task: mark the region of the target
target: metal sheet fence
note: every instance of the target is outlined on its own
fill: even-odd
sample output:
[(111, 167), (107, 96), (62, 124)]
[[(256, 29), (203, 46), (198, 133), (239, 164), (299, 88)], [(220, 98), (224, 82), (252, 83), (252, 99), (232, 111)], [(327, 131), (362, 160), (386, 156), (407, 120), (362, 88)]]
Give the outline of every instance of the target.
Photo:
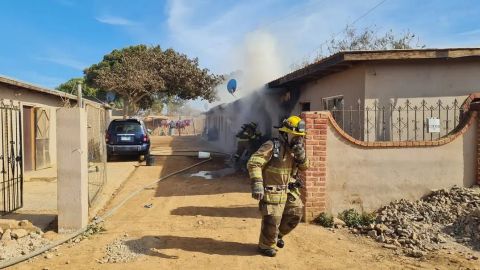
[(23, 207), (23, 181), (22, 134), (22, 117), (21, 106), (10, 102), (0, 101), (0, 156), (0, 167), (2, 176), (0, 176), (0, 215), (3, 215)]
[(96, 107), (86, 104), (88, 132), (87, 130), (88, 148), (88, 173), (89, 203), (91, 206), (107, 181), (106, 169), (107, 163), (105, 138), (106, 120), (105, 109)]
[(428, 101), (424, 99), (414, 103), (407, 99), (403, 104), (395, 104), (381, 105), (375, 100), (371, 106), (362, 106), (359, 99), (356, 109), (352, 106), (348, 108), (344, 108), (342, 104), (337, 108), (330, 110), (334, 118), (343, 130), (351, 136), (356, 139), (364, 141), (415, 141), (436, 140), (452, 132), (464, 120), (464, 113), (461, 109), (457, 99), (449, 100), (444, 100)]

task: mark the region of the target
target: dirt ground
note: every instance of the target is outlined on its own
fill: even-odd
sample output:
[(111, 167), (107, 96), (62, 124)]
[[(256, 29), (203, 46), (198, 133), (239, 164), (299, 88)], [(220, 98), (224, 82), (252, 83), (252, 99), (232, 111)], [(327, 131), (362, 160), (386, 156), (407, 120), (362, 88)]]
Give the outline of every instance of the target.
[[(203, 170), (217, 170), (224, 167), (222, 159), (215, 159), (188, 172), (169, 178), (150, 188), (143, 190), (140, 194), (129, 201), (105, 222), (106, 232), (95, 235), (75, 245), (63, 245), (55, 252), (53, 258), (47, 259), (40, 256), (33, 260), (16, 265), (11, 269), (193, 269), (480, 269), (480, 261), (468, 261), (463, 254), (455, 252), (451, 254), (446, 250), (439, 251), (421, 260), (399, 256), (370, 239), (353, 235), (344, 230), (332, 231), (312, 224), (302, 224), (286, 238), (286, 247), (274, 258), (263, 257), (255, 252), (260, 226), (260, 220), (257, 204), (250, 196), (248, 180), (243, 175), (233, 175), (210, 180), (188, 175)], [(133, 191), (167, 174), (198, 162), (197, 158), (176, 156), (157, 158), (157, 166), (148, 167), (140, 166), (110, 204), (110, 208), (116, 205)], [(104, 256), (106, 245), (127, 234), (127, 245), (146, 247), (145, 252), (133, 262), (114, 264), (101, 264), (97, 261)], [(193, 144), (199, 144), (198, 140), (190, 137), (183, 137), (172, 140), (168, 138), (155, 138), (154, 143), (157, 148), (166, 147), (191, 149)], [(151, 203), (151, 208), (143, 207)]]

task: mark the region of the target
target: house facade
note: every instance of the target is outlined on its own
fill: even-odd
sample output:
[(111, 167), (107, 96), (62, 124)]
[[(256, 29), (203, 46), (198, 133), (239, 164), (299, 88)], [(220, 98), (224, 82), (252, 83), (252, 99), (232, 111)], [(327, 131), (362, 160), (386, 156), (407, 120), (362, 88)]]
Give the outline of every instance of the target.
[[(77, 97), (73, 95), (66, 93), (41, 87), (14, 79), (0, 76), (0, 100), (7, 104), (13, 103), (16, 106), (20, 106), (21, 122), (23, 131), (22, 135), (23, 145), (23, 168), (25, 172), (34, 171), (56, 166), (56, 109), (65, 106), (75, 106)], [(84, 100), (85, 104), (91, 107), (103, 109), (103, 105), (89, 100)]]
[[(229, 112), (239, 112), (244, 120), (258, 121), (260, 129), (269, 129), (270, 120), (293, 114), (300, 115), (305, 119), (307, 128), (306, 147), (311, 166), (303, 176), (306, 184), (303, 193), (305, 218), (310, 221), (322, 212), (338, 213), (349, 208), (370, 212), (394, 200), (403, 198), (416, 200), (436, 189), (448, 188), (454, 185), (467, 187), (480, 182), (480, 151), (477, 146), (479, 141), (480, 75), (480, 49), (476, 48), (457, 49), (436, 49), (352, 52), (341, 52), (286, 75), (267, 84), (269, 92), (273, 94), (241, 99), (238, 103), (248, 104), (235, 109), (235, 103), (224, 104), (207, 112), (208, 127), (219, 131), (216, 137), (223, 143), (228, 138), (235, 144), (233, 135), (224, 133), (225, 128), (239, 127), (244, 121), (232, 121)], [(259, 104), (268, 109), (262, 112), (251, 110)]]
[(363, 140), (418, 140), (420, 135), (423, 139), (428, 130), (423, 130), (428, 123), (428, 118), (437, 118), (441, 123), (441, 133), (429, 135), (438, 138), (447, 134), (459, 123), (461, 114), (460, 107), (468, 95), (478, 90), (480, 83), (480, 49), (475, 48), (437, 49), (341, 52), (270, 82), (267, 86), (281, 91), (296, 92), (299, 97), (291, 113), (298, 114), (303, 111), (316, 111), (327, 110), (332, 112), (336, 120), (350, 135)]

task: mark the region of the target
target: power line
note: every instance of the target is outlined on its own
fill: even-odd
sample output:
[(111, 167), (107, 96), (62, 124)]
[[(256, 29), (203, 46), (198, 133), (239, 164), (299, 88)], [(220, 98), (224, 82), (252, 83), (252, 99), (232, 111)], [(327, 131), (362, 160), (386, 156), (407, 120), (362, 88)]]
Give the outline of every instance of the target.
[(278, 22), (283, 21), (287, 18), (294, 16), (300, 15), (301, 14), (315, 6), (318, 5), (323, 2), (327, 2), (325, 1), (318, 1), (320, 2), (315, 2), (308, 4), (299, 10), (286, 15), (280, 17), (280, 18), (272, 20), (263, 24), (261, 24), (257, 27), (260, 29), (263, 28), (266, 28)]
[(387, 1), (388, 0), (382, 0), (373, 7), (371, 8), (366, 12), (359, 17), (355, 20), (352, 23), (352, 25), (359, 21), (360, 20), (367, 16), (377, 8)]
[[(346, 25), (352, 25), (352, 26), (359, 21), (366, 17), (376, 9), (386, 2), (388, 0), (382, 0), (362, 14), (354, 20), (353, 19), (352, 23)], [(318, 46), (317, 46), (305, 56), (308, 60), (312, 54), (320, 49), (322, 49), (323, 45), (324, 45), (329, 41), (327, 40), (323, 42)], [(337, 32), (332, 35), (332, 39), (333, 39), (343, 32), (343, 30)]]

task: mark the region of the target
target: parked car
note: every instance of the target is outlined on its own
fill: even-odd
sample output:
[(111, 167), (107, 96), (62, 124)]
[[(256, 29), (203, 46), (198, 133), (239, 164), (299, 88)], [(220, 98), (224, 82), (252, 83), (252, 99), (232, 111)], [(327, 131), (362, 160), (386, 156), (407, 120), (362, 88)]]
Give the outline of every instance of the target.
[(119, 120), (113, 120), (109, 125), (106, 135), (107, 155), (107, 159), (110, 160), (112, 156), (144, 156), (147, 161), (149, 158), (150, 152), (150, 140), (147, 128), (142, 121), (135, 119), (123, 119)]

